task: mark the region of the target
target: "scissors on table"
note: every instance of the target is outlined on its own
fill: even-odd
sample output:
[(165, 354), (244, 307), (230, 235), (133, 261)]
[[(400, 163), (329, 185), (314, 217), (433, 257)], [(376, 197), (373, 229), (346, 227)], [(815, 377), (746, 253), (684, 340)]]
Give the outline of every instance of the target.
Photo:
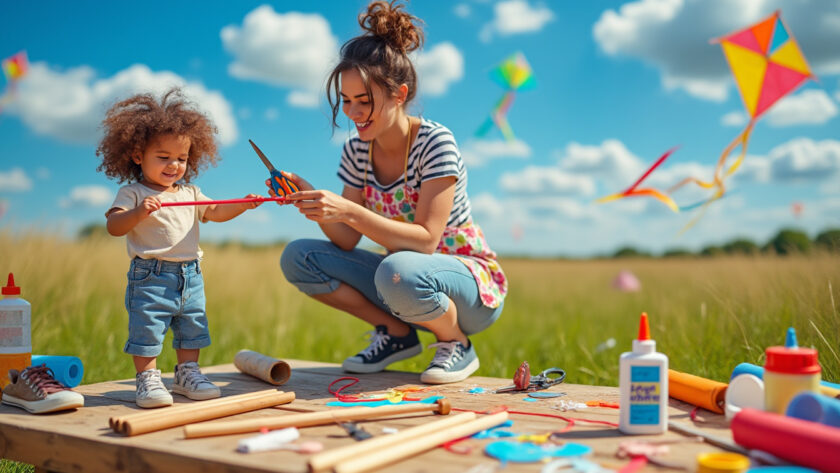
[(249, 142), (257, 154), (268, 169), (271, 175), (270, 182), (272, 188), (278, 197), (284, 197), (300, 190), (294, 182), (284, 176), (276, 169), (259, 148), (255, 145), (253, 141), (249, 140)]
[(529, 392), (547, 389), (552, 386), (561, 383), (565, 380), (566, 374), (564, 370), (557, 368), (549, 368), (533, 376), (530, 373), (530, 368), (527, 361), (522, 363), (516, 371), (513, 378), (514, 384), (492, 391), (495, 393), (502, 393), (522, 391)]

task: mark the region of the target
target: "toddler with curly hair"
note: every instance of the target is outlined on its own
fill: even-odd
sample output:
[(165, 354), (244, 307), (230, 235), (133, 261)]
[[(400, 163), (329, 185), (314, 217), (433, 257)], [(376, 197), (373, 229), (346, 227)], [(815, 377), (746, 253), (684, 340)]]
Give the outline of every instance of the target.
[[(215, 165), (219, 158), (215, 138), (217, 130), (210, 120), (187, 103), (178, 89), (171, 89), (158, 101), (151, 94), (139, 94), (117, 103), (107, 113), (103, 123), (104, 135), (95, 154), (103, 159), (97, 170), (125, 184), (106, 213), (108, 233), (115, 236), (126, 236), (128, 254), (131, 259), (125, 301), (129, 316), (129, 332), (124, 351), (132, 355), (136, 371), (136, 404), (145, 408), (168, 406), (174, 401), (161, 380), (161, 372), (156, 367), (156, 358), (161, 352), (165, 333), (171, 326), (178, 363), (175, 367), (173, 391), (194, 400), (212, 399), (220, 396), (220, 390), (198, 369), (199, 350), (210, 345), (206, 314), (203, 277), (199, 263), (203, 253), (199, 245), (199, 222), (229, 220), (260, 204), (161, 206), (165, 202), (204, 201), (209, 199), (190, 181), (209, 164)], [(250, 193), (247, 198), (259, 197)]]

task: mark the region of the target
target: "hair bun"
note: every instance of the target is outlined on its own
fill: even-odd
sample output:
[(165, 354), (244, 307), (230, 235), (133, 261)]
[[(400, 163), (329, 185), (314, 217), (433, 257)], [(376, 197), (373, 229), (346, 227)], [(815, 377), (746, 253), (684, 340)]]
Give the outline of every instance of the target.
[(396, 0), (389, 3), (379, 0), (370, 3), (366, 13), (359, 14), (359, 25), (370, 35), (380, 38), (392, 47), (404, 53), (413, 51), (421, 47), (424, 39), (422, 29), (419, 25), (423, 21), (404, 11), (404, 4), (395, 5)]

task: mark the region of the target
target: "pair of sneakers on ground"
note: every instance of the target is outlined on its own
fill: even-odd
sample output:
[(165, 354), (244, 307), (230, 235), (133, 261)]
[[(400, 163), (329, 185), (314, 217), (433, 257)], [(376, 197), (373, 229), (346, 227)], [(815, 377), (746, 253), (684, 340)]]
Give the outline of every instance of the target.
[[(345, 371), (356, 373), (372, 373), (382, 371), (392, 363), (415, 356), (422, 352), (423, 348), (417, 336), (416, 330), (412, 327), (407, 335), (400, 337), (389, 334), (386, 326), (380, 324), (371, 334), (369, 346), (354, 356), (347, 359), (343, 362), (342, 367)], [(437, 348), (435, 355), (428, 367), (421, 375), (421, 381), (428, 384), (441, 384), (461, 381), (467, 378), (479, 368), (479, 360), (471, 343), (466, 347), (457, 341), (435, 343), (428, 346)]]
[[(186, 362), (175, 366), (174, 378), (172, 392), (183, 395), (192, 400), (205, 400), (217, 398), (221, 395), (220, 389), (211, 382), (200, 370), (198, 363), (194, 362)], [(161, 371), (157, 369), (148, 369), (136, 375), (136, 402), (139, 407), (152, 408), (169, 406), (173, 404), (173, 398), (161, 380)]]

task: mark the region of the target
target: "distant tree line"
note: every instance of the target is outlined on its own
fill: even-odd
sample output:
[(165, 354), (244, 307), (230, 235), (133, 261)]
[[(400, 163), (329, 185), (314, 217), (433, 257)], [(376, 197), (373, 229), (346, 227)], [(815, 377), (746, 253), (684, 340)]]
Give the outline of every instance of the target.
[[(666, 250), (661, 256), (668, 258), (701, 256), (702, 257), (711, 257), (725, 255), (748, 255), (771, 254), (785, 255), (792, 254), (805, 254), (815, 251), (824, 251), (840, 253), (840, 229), (828, 229), (821, 232), (812, 240), (807, 233), (801, 230), (792, 228), (786, 228), (781, 230), (772, 238), (762, 245), (746, 238), (737, 238), (724, 244), (707, 246), (696, 252), (682, 248), (674, 248)], [(655, 257), (652, 253), (627, 246), (619, 249), (611, 256), (616, 258), (631, 257)]]

